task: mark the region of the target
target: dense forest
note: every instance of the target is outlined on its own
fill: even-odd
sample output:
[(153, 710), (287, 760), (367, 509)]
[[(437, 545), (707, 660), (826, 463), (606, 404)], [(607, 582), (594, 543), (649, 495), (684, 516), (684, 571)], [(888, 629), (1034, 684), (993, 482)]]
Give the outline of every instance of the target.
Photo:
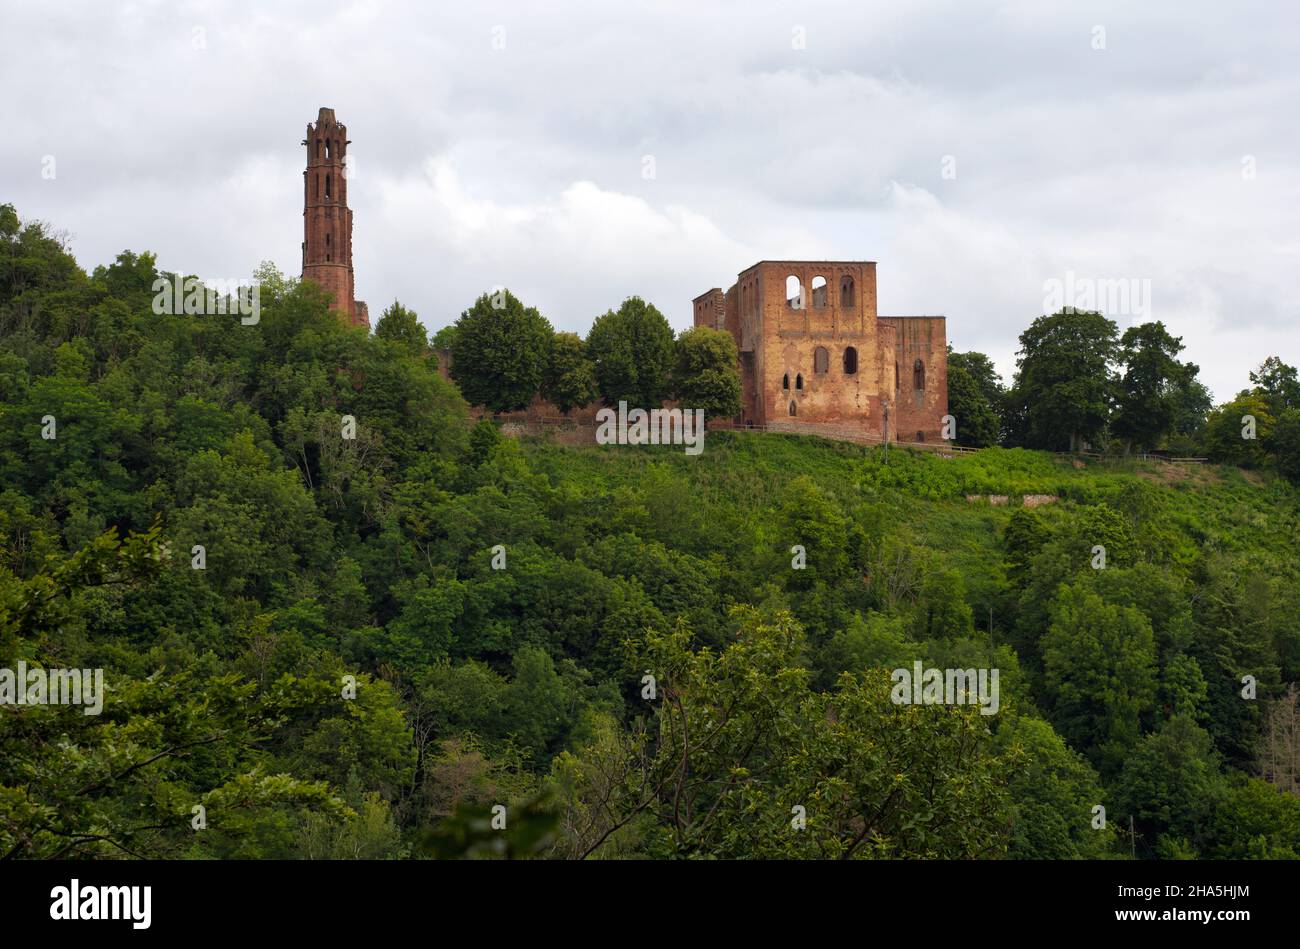
[[(1272, 358), (1233, 403), (1213, 410), (1167, 333), (1116, 334), (1087, 315), (1035, 321), (1021, 345), (1077, 369), (1088, 360), (1058, 358), (1084, 336), (1103, 348), (1096, 390), (1053, 379), (1032, 357), (1009, 389), (984, 375), (978, 354), (955, 354), (954, 399), (981, 400), (985, 450), (958, 458), (774, 434), (712, 432), (698, 458), (672, 447), (566, 446), (544, 437), (505, 438), (490, 419), (474, 421), (466, 400), (506, 409), (541, 391), (563, 406), (619, 395), (699, 398), (724, 415), (735, 394), (726, 340), (694, 331), (665, 338), (649, 305), (634, 298), (597, 320), (588, 339), (560, 333), (516, 300), (475, 302), (439, 342), (454, 351), (459, 387), (441, 376), (416, 315), (394, 303), (371, 334), (341, 325), (318, 288), (260, 269), (261, 319), (155, 313), (156, 258), (128, 252), (86, 274), (47, 227), (0, 207), (0, 668), (103, 669), (106, 694), (100, 715), (66, 704), (0, 704), (0, 857), (195, 858), (1295, 858), (1300, 855), (1300, 567), (1296, 555), (1300, 492), (1294, 483), (1295, 370)], [(919, 662), (931, 668), (997, 668), (1002, 696), (995, 716), (970, 705), (898, 703), (890, 672)], [(1087, 459), (1039, 450), (1079, 441), (1212, 454), (1227, 464), (1168, 465), (1125, 454)], [(1041, 412), (1043, 400), (1073, 393), (1088, 411), (1063, 420)], [(465, 379), (476, 362), (501, 364), (477, 392)], [(1258, 442), (1239, 437), (1243, 404), (1261, 421)]]

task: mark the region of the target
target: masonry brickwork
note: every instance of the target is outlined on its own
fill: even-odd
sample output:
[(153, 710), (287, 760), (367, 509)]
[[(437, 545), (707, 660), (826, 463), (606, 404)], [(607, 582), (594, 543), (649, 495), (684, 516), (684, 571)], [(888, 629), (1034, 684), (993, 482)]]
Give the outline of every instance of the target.
[(810, 424), (862, 425), (867, 433), (905, 442), (941, 440), (942, 418), (947, 413), (946, 362), (946, 322), (943, 316), (878, 316), (875, 261), (761, 261), (739, 274), (731, 289), (713, 288), (694, 299), (694, 325), (729, 331), (738, 345), (744, 406), (736, 423), (807, 431)]
[(333, 109), (321, 107), (315, 124), (308, 124), (306, 137), (302, 143), (307, 149), (307, 164), (304, 173), (304, 240), (302, 246), (302, 278), (316, 281), (332, 295), (331, 307), (351, 325), (370, 327), (366, 302), (355, 300), (352, 246), (353, 215), (347, 200), (346, 153), (350, 143), (345, 126), (337, 122)]

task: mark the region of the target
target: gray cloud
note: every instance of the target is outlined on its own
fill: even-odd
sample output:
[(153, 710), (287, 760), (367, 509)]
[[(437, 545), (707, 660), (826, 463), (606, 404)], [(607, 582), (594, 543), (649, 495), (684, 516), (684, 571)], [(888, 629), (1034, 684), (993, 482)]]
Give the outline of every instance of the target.
[[(54, 8), (0, 0), (0, 80), (13, 98), (0, 144), (0, 199), (70, 232), (81, 264), (91, 268), (126, 248), (156, 250), (164, 266), (225, 278), (247, 274), (264, 257), (296, 273), (301, 239), (301, 132), (321, 104), (334, 107), (354, 139), (357, 289), (375, 315), (396, 296), (417, 310), (431, 329), (447, 323), (490, 285), (508, 284), (562, 328), (584, 331), (594, 316), (635, 292), (654, 302), (681, 328), (690, 322), (690, 298), (763, 257), (876, 259), (882, 311), (945, 314), (957, 348), (982, 348), (1009, 374), (1019, 332), (1042, 310), (1044, 280), (1076, 275), (1151, 280), (1153, 315), (1182, 337), (1218, 398), (1231, 396), (1265, 355), (1299, 358), (1295, 285), (1300, 245), (1292, 221), (1299, 202), (1300, 43), (1291, 11), (1271, 3), (965, 3), (490, 3), (469, 7), (421, 3), (76, 3)], [(56, 157), (57, 178), (41, 179), (45, 155)], [(957, 178), (941, 176), (943, 156), (956, 158)], [(1095, 26), (1105, 27), (1106, 49), (1093, 49)], [(1258, 174), (1242, 177), (1247, 155)]]

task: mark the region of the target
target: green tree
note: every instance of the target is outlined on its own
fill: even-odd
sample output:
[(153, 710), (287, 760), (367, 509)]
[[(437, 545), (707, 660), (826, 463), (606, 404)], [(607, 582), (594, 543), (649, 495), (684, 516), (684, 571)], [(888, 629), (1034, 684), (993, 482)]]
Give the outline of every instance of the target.
[(992, 361), (986, 354), (975, 351), (955, 352), (948, 346), (947, 366), (950, 372), (954, 366), (964, 371), (976, 385), (980, 393), (990, 406), (997, 406), (1005, 393), (1005, 389)]
[(982, 388), (973, 376), (959, 364), (954, 365), (950, 358), (947, 375), (949, 412), (956, 420), (956, 444), (972, 447), (987, 447), (998, 443), (1000, 435), (1000, 422), (994, 405), (989, 402)]
[(393, 303), (384, 311), (374, 330), (376, 337), (390, 341), (407, 349), (412, 355), (423, 356), (428, 346), (425, 330), (414, 311), (407, 309), (395, 299)]
[(1150, 622), (1136, 609), (1109, 604), (1081, 585), (1065, 585), (1053, 605), (1051, 624), (1043, 638), (1044, 685), (1051, 704), (1051, 719), (1062, 736), (1074, 747), (1083, 750), (1104, 775), (1113, 774), (1142, 735), (1142, 718), (1150, 713), (1156, 696), (1156, 673), (1154, 639)]
[(1277, 415), (1288, 409), (1300, 409), (1300, 380), (1297, 376), (1297, 369), (1283, 362), (1277, 356), (1270, 356), (1255, 370), (1249, 373), (1249, 379), (1255, 386), (1255, 391), (1264, 397), (1272, 414)]
[(550, 353), (550, 358), (543, 376), (541, 392), (543, 396), (565, 414), (574, 408), (581, 408), (591, 403), (599, 394), (596, 382), (595, 367), (587, 355), (585, 343), (576, 333), (563, 332), (555, 334)]
[(709, 418), (729, 418), (740, 414), (742, 391), (738, 365), (738, 353), (731, 333), (700, 326), (683, 332), (675, 342), (674, 394), (685, 409), (703, 409)]
[(1187, 839), (1195, 849), (1201, 842), (1202, 828), (1213, 807), (1221, 786), (1219, 759), (1210, 736), (1187, 716), (1178, 715), (1169, 720), (1156, 732), (1145, 737), (1129, 754), (1117, 781), (1118, 797), (1115, 818), (1133, 817), (1136, 830), (1150, 846), (1164, 837)]
[(451, 374), (470, 404), (485, 406), (495, 412), (526, 408), (541, 387), (543, 370), (548, 360), (553, 331), (549, 323), (535, 308), (527, 307), (507, 289), (482, 295), (458, 320), (452, 346)]
[(1207, 415), (1213, 405), (1213, 398), (1208, 388), (1196, 378), (1199, 368), (1190, 363), (1183, 363), (1169, 385), (1167, 396), (1171, 414), (1171, 430), (1176, 436), (1192, 437), (1203, 429)]
[(1294, 483), (1300, 484), (1300, 409), (1292, 408), (1283, 411), (1277, 418), (1265, 447), (1273, 454), (1280, 473)]
[(1245, 391), (1233, 400), (1214, 409), (1207, 418), (1204, 439), (1207, 451), (1213, 461), (1245, 467), (1261, 467), (1268, 461), (1264, 446), (1270, 441), (1274, 419), (1265, 396)]
[(1172, 427), (1174, 420), (1174, 406), (1169, 397), (1170, 387), (1174, 380), (1194, 375), (1195, 367), (1181, 367), (1174, 357), (1183, 349), (1181, 339), (1170, 336), (1161, 321), (1133, 327), (1125, 331), (1120, 341), (1119, 360), (1124, 368), (1120, 381), (1117, 411), (1111, 423), (1114, 433), (1125, 441), (1126, 448), (1135, 445), (1142, 449), (1155, 448)]
[(1117, 325), (1099, 313), (1071, 311), (1037, 318), (1021, 336), (1013, 398), (1024, 415), (1024, 434), (1028, 447), (1075, 451), (1085, 442), (1093, 442), (1103, 434), (1109, 417), (1116, 384), (1111, 366), (1116, 354)]
[(613, 405), (626, 400), (630, 406), (648, 409), (659, 407), (671, 392), (670, 373), (673, 361), (673, 330), (658, 309), (633, 295), (624, 301), (617, 311), (611, 310), (596, 319), (587, 337), (588, 354), (595, 364), (598, 387), (605, 403)]
[(560, 855), (580, 857), (620, 852), (630, 837), (642, 840), (647, 854), (731, 858), (853, 858), (998, 856), (1006, 851), (1009, 805), (1001, 777), (1018, 761), (994, 754), (985, 721), (975, 709), (894, 704), (887, 672), (842, 676), (831, 693), (813, 693), (802, 657), (803, 631), (787, 612), (764, 621), (755, 610), (741, 609), (734, 615), (741, 628), (723, 652), (690, 649), (691, 632), (682, 625), (670, 634), (647, 634), (634, 668), (652, 670), (658, 683), (650, 719), (621, 734), (605, 730), (575, 753), (561, 754), (553, 766), (551, 784), (566, 816)]
[(1104, 856), (1113, 844), (1115, 831), (1109, 826), (1095, 829), (1093, 808), (1105, 800), (1097, 774), (1081, 756), (1067, 746), (1046, 721), (1017, 715), (999, 728), (994, 743), (994, 748), (1005, 754), (1015, 749), (1022, 763), (1010, 777), (1009, 790), (1015, 813), (1008, 856), (1017, 859), (1093, 859)]

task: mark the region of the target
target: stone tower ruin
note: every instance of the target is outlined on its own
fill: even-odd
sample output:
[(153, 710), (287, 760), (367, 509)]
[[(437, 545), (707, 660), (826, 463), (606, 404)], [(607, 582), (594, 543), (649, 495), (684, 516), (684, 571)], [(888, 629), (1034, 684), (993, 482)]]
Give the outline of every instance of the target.
[(355, 300), (352, 249), (352, 212), (347, 203), (346, 155), (349, 144), (346, 127), (336, 121), (334, 109), (321, 107), (315, 124), (308, 124), (306, 137), (302, 143), (307, 149), (307, 162), (304, 174), (304, 240), (302, 246), (302, 278), (314, 280), (333, 295), (331, 306), (351, 325), (370, 327), (366, 303)]

